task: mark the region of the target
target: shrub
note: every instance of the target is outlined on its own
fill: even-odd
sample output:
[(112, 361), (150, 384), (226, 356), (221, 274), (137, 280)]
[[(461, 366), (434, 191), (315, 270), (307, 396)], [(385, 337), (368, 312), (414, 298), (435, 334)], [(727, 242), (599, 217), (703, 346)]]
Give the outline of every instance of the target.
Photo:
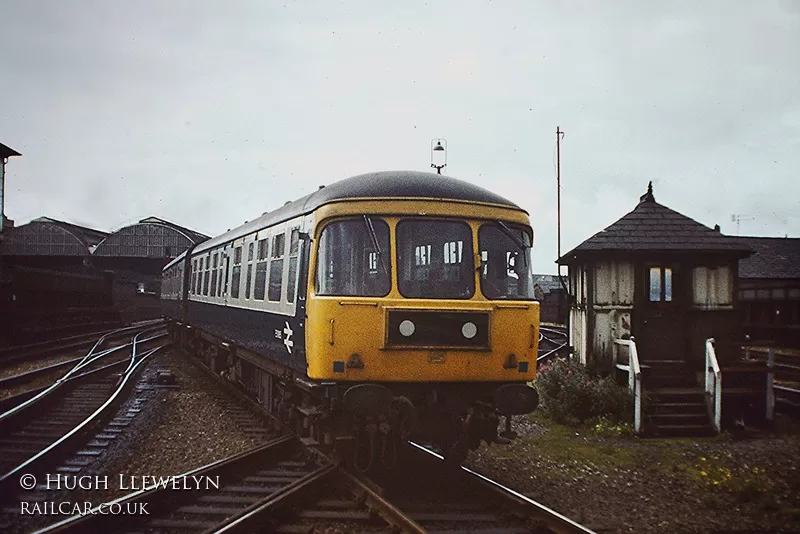
[(539, 393), (544, 413), (556, 422), (575, 426), (588, 420), (602, 418), (609, 422), (630, 423), (633, 418), (633, 405), (632, 398), (627, 389), (617, 385), (611, 377), (602, 378), (592, 377), (583, 365), (563, 359), (556, 359), (555, 361), (541, 365), (538, 370), (535, 385)]

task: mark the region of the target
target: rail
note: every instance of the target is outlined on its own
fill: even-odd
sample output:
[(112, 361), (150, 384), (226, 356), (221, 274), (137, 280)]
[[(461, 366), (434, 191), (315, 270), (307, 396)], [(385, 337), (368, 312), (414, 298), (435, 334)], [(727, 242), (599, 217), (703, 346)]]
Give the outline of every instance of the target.
[(39, 452), (0, 477), (0, 483), (6, 482), (11, 477), (39, 461), (66, 442), (72, 440), (83, 428), (92, 423), (104, 412), (114, 405), (115, 400), (120, 396), (128, 381), (133, 375), (135, 370), (143, 363), (148, 360), (151, 356), (167, 345), (164, 345), (148, 350), (144, 353), (134, 362), (134, 356), (131, 357), (131, 364), (122, 375), (117, 383), (116, 387), (106, 401), (91, 414), (65, 434)]
[[(540, 353), (537, 358), (537, 365), (540, 365), (546, 362), (551, 358), (558, 355), (558, 353), (568, 345), (567, 334), (556, 329), (541, 327), (540, 328), (538, 340), (540, 344)], [(541, 346), (542, 342), (547, 342), (557, 347), (541, 354)], [(564, 342), (557, 341), (551, 337), (544, 335), (546, 333), (559, 336), (565, 338)]]
[[(642, 395), (641, 382), (642, 384), (641, 369), (635, 340), (632, 336), (629, 340), (619, 339), (614, 339), (613, 352), (613, 363), (614, 367), (627, 372), (628, 376), (628, 387), (634, 398), (634, 432), (638, 434), (642, 432)], [(619, 356), (619, 347), (624, 346), (628, 348), (628, 364), (620, 363)]]
[(133, 331), (140, 330), (139, 334), (163, 328), (163, 322), (153, 322), (142, 330), (141, 326), (121, 328), (105, 334), (95, 342), (87, 354), (81, 358), (74, 360), (78, 362), (70, 370), (48, 387), (24, 402), (0, 414), (0, 422), (6, 420), (24, 410), (29, 408), (72, 379), (94, 362), (110, 354), (124, 350), (132, 345), (135, 347), (136, 339), (129, 343), (96, 352), (103, 343), (110, 337), (128, 334)]
[[(487, 497), (495, 496), (510, 506), (513, 505), (513, 512), (519, 515), (535, 518), (542, 522), (544, 528), (537, 528), (536, 532), (548, 531), (560, 534), (593, 534), (591, 530), (586, 527), (514, 490), (504, 486), (462, 465), (459, 469), (465, 477), (461, 482), (472, 485), (476, 490), (480, 487), (488, 490)], [(443, 462), (444, 457), (422, 445), (409, 441), (409, 445), (426, 454)]]
[(720, 432), (721, 428), (721, 410), (722, 388), (722, 377), (714, 346), (715, 342), (714, 338), (708, 338), (705, 343), (705, 386), (706, 402), (710, 412), (713, 414), (713, 424), (716, 432)]

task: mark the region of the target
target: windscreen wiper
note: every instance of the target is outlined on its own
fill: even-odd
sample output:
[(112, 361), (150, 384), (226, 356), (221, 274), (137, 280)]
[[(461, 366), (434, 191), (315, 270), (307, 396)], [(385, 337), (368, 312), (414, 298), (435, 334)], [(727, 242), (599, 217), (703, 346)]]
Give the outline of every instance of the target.
[(501, 221), (497, 220), (496, 222), (507, 236), (511, 238), (520, 250), (520, 251), (524, 252), (530, 247), (525, 243), (509, 228), (507, 224)]
[(375, 250), (379, 259), (384, 273), (388, 275), (388, 270), (385, 263), (372, 222), (371, 218), (367, 215), (363, 215), (364, 221), (372, 241)]

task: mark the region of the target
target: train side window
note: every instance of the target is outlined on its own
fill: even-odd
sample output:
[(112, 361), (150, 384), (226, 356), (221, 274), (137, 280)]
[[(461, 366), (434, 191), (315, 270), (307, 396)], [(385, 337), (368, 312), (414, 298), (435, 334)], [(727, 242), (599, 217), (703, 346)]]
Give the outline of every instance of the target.
[(223, 285), (224, 269), (224, 264), (225, 256), (224, 251), (221, 251), (219, 255), (218, 281), (217, 288), (217, 297), (223, 297), (223, 291), (224, 283)]
[(195, 269), (194, 276), (195, 274), (194, 287), (194, 294), (197, 295), (200, 293), (201, 283), (201, 275), (202, 277), (201, 270), (200, 261), (198, 258), (195, 262)]
[(239, 298), (240, 289), (241, 269), (242, 247), (236, 247), (234, 251), (234, 265), (232, 270), (231, 283), (231, 297), (237, 299)]
[(258, 248), (256, 269), (255, 282), (254, 299), (264, 301), (266, 294), (266, 285), (268, 266), (268, 239), (263, 239), (258, 241)]
[(364, 218), (330, 222), (322, 231), (318, 246), (315, 282), (315, 292), (320, 295), (353, 296), (386, 296), (391, 288), (391, 263), (389, 228), (384, 220), (373, 217)]
[(211, 287), (211, 297), (216, 296), (218, 281), (218, 254), (213, 254), (212, 264)]
[(227, 254), (225, 255), (224, 276), (225, 278), (222, 291), (223, 291), (222, 297), (227, 296), (228, 288), (229, 277), (230, 267), (230, 263), (231, 257)]
[(288, 303), (294, 302), (296, 295), (297, 276), (299, 251), (299, 228), (292, 228), (290, 236), (288, 275), (287, 292), (286, 298)]
[(273, 236), (272, 243), (272, 261), (270, 262), (269, 283), (268, 293), (267, 297), (269, 301), (279, 301), (281, 295), (283, 271), (283, 258), (285, 251), (285, 234), (281, 234)]
[(204, 275), (203, 268), (203, 258), (198, 258), (198, 280), (196, 292), (197, 295), (202, 295), (203, 279)]
[(197, 269), (196, 260), (191, 261), (191, 274), (190, 293), (195, 294), (197, 279)]
[(206, 256), (204, 263), (204, 275), (203, 296), (207, 296), (209, 292), (209, 288), (211, 275), (210, 268), (210, 256)]
[(273, 236), (272, 243), (272, 257), (274, 258), (283, 257), (285, 250), (285, 234), (282, 233), (277, 235)]
[(248, 259), (246, 275), (246, 283), (245, 298), (249, 300), (251, 295), (252, 281), (252, 277), (254, 253), (254, 242), (250, 242), (248, 248)]

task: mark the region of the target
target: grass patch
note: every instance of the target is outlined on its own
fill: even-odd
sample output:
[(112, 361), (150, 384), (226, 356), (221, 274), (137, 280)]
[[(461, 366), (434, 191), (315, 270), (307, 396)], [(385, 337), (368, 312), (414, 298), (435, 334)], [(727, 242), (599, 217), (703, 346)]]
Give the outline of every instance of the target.
[(526, 460), (534, 456), (545, 461), (545, 465), (538, 466), (554, 476), (571, 475), (572, 470), (580, 470), (585, 474), (591, 474), (593, 468), (605, 470), (634, 468), (641, 459), (639, 452), (635, 448), (620, 446), (598, 440), (593, 436), (593, 428), (588, 426), (576, 428), (554, 423), (541, 414), (535, 413), (528, 417), (534, 423), (546, 426), (548, 430), (543, 435), (520, 437), (509, 445), (495, 448), (497, 458)]

